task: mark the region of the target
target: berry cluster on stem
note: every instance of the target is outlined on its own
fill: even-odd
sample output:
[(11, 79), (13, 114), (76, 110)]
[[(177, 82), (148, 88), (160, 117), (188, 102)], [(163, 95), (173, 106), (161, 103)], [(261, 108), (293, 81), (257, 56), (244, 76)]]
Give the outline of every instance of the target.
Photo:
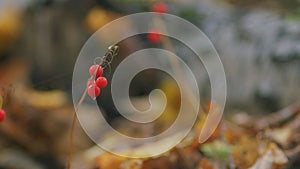
[(105, 88), (107, 86), (107, 82), (108, 83), (106, 78), (102, 76), (103, 74), (103, 68), (99, 65), (95, 65), (97, 64), (93, 65), (92, 65), (89, 70), (89, 75), (90, 73), (91, 77), (88, 81), (87, 83), (88, 89), (87, 91), (89, 96), (93, 99), (95, 99), (99, 96), (101, 92), (101, 88)]

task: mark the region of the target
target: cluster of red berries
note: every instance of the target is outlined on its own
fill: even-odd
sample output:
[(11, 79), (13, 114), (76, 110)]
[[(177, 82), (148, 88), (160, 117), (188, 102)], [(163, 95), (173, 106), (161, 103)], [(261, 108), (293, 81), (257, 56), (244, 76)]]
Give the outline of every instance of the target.
[[(161, 41), (161, 36), (157, 30), (151, 30), (147, 35), (148, 41), (153, 44), (159, 44)], [(168, 7), (165, 3), (161, 2), (159, 2), (157, 3), (152, 6), (152, 12), (157, 12), (155, 13), (161, 14), (166, 13), (168, 11)]]
[(0, 123), (4, 121), (6, 117), (6, 114), (4, 110), (0, 109)]
[(102, 88), (106, 87), (108, 82), (106, 78), (102, 76), (103, 74), (103, 68), (101, 66), (97, 65), (92, 65), (89, 70), (89, 74), (93, 77), (88, 81), (87, 85), (88, 87), (87, 91), (89, 96), (93, 99), (94, 99), (100, 95), (101, 89)]

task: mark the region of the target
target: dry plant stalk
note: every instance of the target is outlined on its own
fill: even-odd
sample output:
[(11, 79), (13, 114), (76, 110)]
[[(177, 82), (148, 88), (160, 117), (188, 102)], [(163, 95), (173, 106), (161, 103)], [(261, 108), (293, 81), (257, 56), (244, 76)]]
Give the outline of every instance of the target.
[[(67, 168), (70, 169), (71, 169), (71, 164), (73, 153), (73, 145), (74, 131), (77, 118), (76, 113), (83, 102), (87, 95), (87, 93), (88, 87), (86, 87), (84, 92), (75, 108), (75, 111), (72, 118), (71, 131), (70, 135), (69, 150)], [(106, 67), (110, 66), (111, 63), (114, 57), (118, 54), (119, 46), (115, 45), (113, 45), (109, 47), (107, 52), (98, 64), (98, 68), (95, 72), (95, 75), (100, 67), (106, 68)], [(87, 80), (92, 80), (93, 78), (93, 76), (92, 76)]]

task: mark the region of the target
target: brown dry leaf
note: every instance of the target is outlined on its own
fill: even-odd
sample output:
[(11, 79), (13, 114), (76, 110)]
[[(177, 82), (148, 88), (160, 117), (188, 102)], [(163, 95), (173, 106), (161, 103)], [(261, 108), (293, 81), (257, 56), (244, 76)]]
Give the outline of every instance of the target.
[(101, 156), (97, 157), (95, 161), (96, 165), (99, 169), (119, 169), (122, 163), (125, 162), (126, 158), (121, 157), (108, 153), (103, 153)]
[(187, 146), (189, 147), (184, 147), (178, 148), (180, 147), (175, 148), (172, 154), (171, 155), (173, 154), (173, 156), (171, 156), (175, 165), (177, 162), (180, 167), (181, 168), (185, 168), (189, 169), (194, 168), (198, 165), (198, 163), (202, 156), (199, 152), (198, 146), (197, 148), (195, 148), (192, 146)]
[(271, 150), (267, 150), (269, 151), (265, 152), (263, 156), (256, 161), (254, 165), (249, 168), (250, 169), (272, 169), (273, 159)]
[(142, 167), (143, 161), (139, 159), (137, 159), (133, 160), (125, 161), (125, 162), (121, 164), (120, 169), (141, 169)]
[(226, 142), (230, 144), (236, 144), (240, 139), (242, 137), (245, 135), (246, 131), (240, 128), (235, 127), (237, 126), (231, 127), (231, 126), (229, 127), (230, 122), (225, 123), (227, 124), (225, 129), (224, 132), (224, 137)]
[(176, 162), (176, 161), (171, 160), (169, 157), (165, 156), (161, 156), (161, 157), (154, 159), (149, 159), (145, 161), (144, 161), (142, 169), (177, 169), (179, 167), (177, 163)]
[(274, 129), (266, 130), (265, 134), (267, 134), (265, 135), (281, 145), (286, 145), (289, 141), (290, 138), (292, 134), (292, 130), (290, 128), (284, 127), (286, 128), (278, 128)]
[(195, 168), (198, 169), (215, 169), (215, 168), (212, 162), (207, 158), (202, 158), (199, 162), (197, 167)]
[(257, 150), (258, 145), (256, 140), (250, 137), (245, 136), (241, 136), (241, 138), (237, 145), (234, 146), (232, 156), (233, 156), (235, 165), (239, 168), (247, 168), (249, 167), (255, 162), (259, 155)]
[(288, 161), (287, 157), (285, 155), (282, 150), (281, 151), (275, 143), (269, 143), (261, 155), (260, 158), (257, 159), (254, 165), (253, 165), (248, 169), (267, 169), (282, 168), (284, 164), (286, 164)]
[(271, 143), (270, 146), (271, 151), (272, 149), (272, 153), (274, 160), (274, 164), (277, 166), (282, 166), (288, 162), (288, 159), (284, 153), (275, 143)]

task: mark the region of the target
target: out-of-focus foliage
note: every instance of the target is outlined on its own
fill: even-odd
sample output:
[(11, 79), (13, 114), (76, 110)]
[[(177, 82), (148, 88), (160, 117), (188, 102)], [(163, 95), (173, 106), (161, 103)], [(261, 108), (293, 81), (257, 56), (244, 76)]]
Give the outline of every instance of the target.
[(110, 12), (100, 8), (101, 7), (94, 7), (94, 8), (90, 10), (86, 17), (85, 21), (88, 29), (90, 32), (94, 32), (96, 31), (103, 26), (113, 20), (119, 17), (116, 13)]
[(2, 11), (0, 13), (0, 53), (10, 49), (14, 47), (13, 46), (16, 41), (17, 37), (18, 37), (21, 26), (21, 17), (18, 11), (9, 8)]

